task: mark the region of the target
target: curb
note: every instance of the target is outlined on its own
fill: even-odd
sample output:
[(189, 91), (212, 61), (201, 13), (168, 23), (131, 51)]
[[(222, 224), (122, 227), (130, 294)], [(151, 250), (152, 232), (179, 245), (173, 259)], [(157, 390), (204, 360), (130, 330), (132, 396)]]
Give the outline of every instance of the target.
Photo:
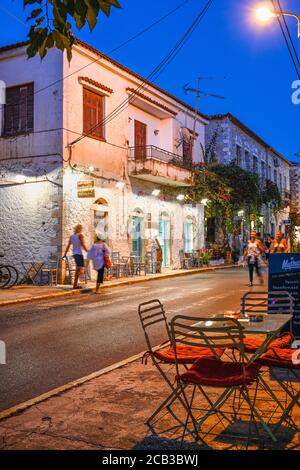
[[(20, 413), (33, 406), (46, 400), (59, 395), (94, 379), (102, 376), (108, 373), (125, 366), (142, 358), (146, 351), (141, 352), (124, 360), (118, 362), (112, 365), (95, 372), (83, 377), (51, 390), (31, 399), (26, 401), (0, 412), (0, 421), (7, 419), (12, 416)], [(164, 345), (160, 345), (152, 349), (157, 350), (166, 346)]]
[[(102, 289), (107, 289), (140, 283), (152, 281), (157, 281), (161, 279), (164, 279), (189, 275), (200, 273), (213, 271), (231, 268), (235, 268), (240, 267), (233, 265), (222, 265), (218, 266), (203, 268), (188, 270), (178, 273), (169, 273), (163, 274), (159, 276), (142, 279), (137, 278), (118, 282), (114, 284), (108, 285), (107, 284), (102, 287)], [(41, 300), (45, 300), (49, 299), (82, 294), (86, 294), (85, 289), (80, 290), (72, 290), (61, 292), (56, 292), (49, 294), (40, 295), (15, 299), (4, 301), (0, 301), (0, 308), (5, 306), (23, 303), (27, 303), (32, 301)]]

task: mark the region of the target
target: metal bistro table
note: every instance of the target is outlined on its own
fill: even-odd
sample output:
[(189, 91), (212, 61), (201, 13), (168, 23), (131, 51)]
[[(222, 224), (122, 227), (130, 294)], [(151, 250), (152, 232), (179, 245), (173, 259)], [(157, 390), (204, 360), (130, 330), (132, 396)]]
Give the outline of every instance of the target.
[[(262, 355), (266, 350), (272, 341), (287, 323), (291, 323), (292, 315), (286, 314), (263, 314), (263, 320), (258, 322), (258, 321), (252, 322), (247, 318), (239, 318), (237, 319), (242, 326), (245, 335), (249, 334), (260, 335), (264, 335), (265, 339), (255, 352), (249, 359), (249, 362), (252, 362)], [(206, 320), (213, 322), (213, 318), (219, 318), (224, 316), (219, 314), (211, 317)], [(226, 319), (230, 320), (230, 316), (229, 318), (224, 317), (224, 327), (226, 324)], [(203, 324), (203, 322), (195, 323), (194, 327), (195, 326)], [(219, 321), (218, 326), (221, 326)]]
[(45, 264), (44, 262), (21, 262), (22, 266), (23, 266), (24, 270), (23, 280), (27, 278), (31, 280), (34, 285), (39, 283), (38, 282), (38, 277), (41, 272), (42, 269)]

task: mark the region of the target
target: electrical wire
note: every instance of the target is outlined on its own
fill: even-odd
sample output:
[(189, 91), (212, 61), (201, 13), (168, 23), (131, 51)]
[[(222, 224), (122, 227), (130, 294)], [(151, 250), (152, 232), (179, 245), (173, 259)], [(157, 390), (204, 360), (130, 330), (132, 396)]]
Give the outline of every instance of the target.
[(294, 54), (300, 68), (300, 59), (298, 53), (291, 35), (290, 31), (284, 12), (282, 8), (281, 1), (279, 0), (277, 0), (278, 5), (287, 31)]
[[(297, 75), (300, 80), (300, 71), (299, 71), (297, 63), (295, 59), (287, 36), (284, 29), (281, 19), (280, 15), (276, 17), (281, 30), (285, 43), (289, 53), (291, 59), (295, 69)], [(274, 10), (275, 12), (276, 10), (276, 5), (274, 0), (271, 0)]]
[[(154, 22), (131, 37), (119, 45), (104, 54), (106, 55), (110, 55), (119, 50), (126, 45), (133, 41), (147, 32), (156, 26), (176, 12), (192, 0), (185, 0), (177, 6)], [(98, 62), (103, 58), (97, 58), (82, 67), (71, 73), (66, 75), (63, 77), (37, 90), (33, 94), (35, 95), (39, 93), (48, 89), (53, 86), (78, 73), (93, 64)], [(23, 22), (6, 10), (6, 13), (13, 17), (20, 22), (26, 26)], [(14, 103), (11, 104), (6, 106), (13, 106)], [(1, 8), (5, 11), (2, 6)]]
[(150, 74), (129, 96), (129, 97), (122, 102), (108, 115), (89, 130), (89, 132), (76, 139), (67, 146), (71, 146), (76, 144), (88, 136), (99, 127), (104, 125), (116, 118), (120, 113), (126, 109), (128, 105), (132, 103), (136, 98), (137, 94), (151, 86), (150, 80), (153, 82), (165, 69), (171, 62), (179, 52), (191, 36), (211, 6), (214, 0), (208, 0), (205, 5), (198, 14), (190, 26), (176, 44), (158, 65)]

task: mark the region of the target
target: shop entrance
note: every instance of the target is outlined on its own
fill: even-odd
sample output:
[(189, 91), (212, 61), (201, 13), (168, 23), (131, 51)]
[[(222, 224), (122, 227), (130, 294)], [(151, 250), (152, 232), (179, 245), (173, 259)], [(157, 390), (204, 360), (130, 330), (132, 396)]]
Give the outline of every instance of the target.
[(143, 219), (143, 215), (141, 211), (137, 210), (134, 213), (132, 220), (132, 254), (135, 256), (142, 256), (143, 249), (142, 240)]
[(109, 215), (108, 208), (108, 204), (106, 200), (102, 198), (100, 198), (94, 203), (93, 207), (94, 211), (94, 231), (96, 236), (99, 236), (104, 237), (107, 242), (108, 242), (109, 232), (108, 225)]

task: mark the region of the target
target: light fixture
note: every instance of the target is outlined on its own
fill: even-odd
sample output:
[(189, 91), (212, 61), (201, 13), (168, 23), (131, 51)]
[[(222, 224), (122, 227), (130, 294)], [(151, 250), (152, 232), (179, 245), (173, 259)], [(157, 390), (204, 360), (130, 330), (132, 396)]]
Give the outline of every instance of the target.
[(244, 215), (244, 210), (240, 210), (239, 212), (238, 210), (238, 217), (243, 217)]
[(213, 321), (209, 321), (211, 320), (207, 321), (206, 320), (205, 325), (207, 327), (209, 327), (213, 325)]
[(156, 129), (154, 131), (155, 136), (159, 135), (159, 131), (160, 130)]
[(268, 8), (264, 6), (259, 8), (256, 11), (256, 17), (259, 21), (264, 22), (266, 22), (273, 18), (277, 16), (277, 15)]
[(91, 164), (88, 168), (89, 172), (94, 172), (95, 171), (95, 167), (92, 165)]
[(201, 205), (202, 203), (205, 207), (208, 203), (210, 201), (206, 198), (203, 198), (201, 201)]
[(156, 197), (159, 196), (159, 195), (161, 191), (159, 189), (155, 189), (152, 191), (152, 195)]
[(116, 188), (121, 189), (123, 189), (125, 186), (125, 182), (123, 181), (120, 181), (116, 182)]
[(26, 181), (26, 177), (24, 175), (20, 174), (18, 175), (16, 175), (16, 182), (19, 183), (25, 183)]
[(179, 194), (176, 199), (180, 201), (183, 201), (185, 198), (184, 194)]

